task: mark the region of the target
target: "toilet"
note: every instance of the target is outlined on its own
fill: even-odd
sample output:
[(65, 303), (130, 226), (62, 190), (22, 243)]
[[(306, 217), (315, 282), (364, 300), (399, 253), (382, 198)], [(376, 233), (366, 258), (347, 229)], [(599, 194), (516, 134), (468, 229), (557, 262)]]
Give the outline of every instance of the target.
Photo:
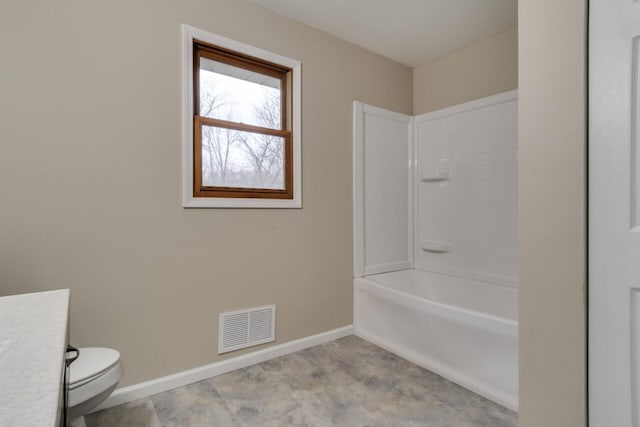
[(73, 427), (84, 427), (84, 416), (101, 403), (114, 391), (122, 376), (123, 370), (120, 358), (120, 353), (114, 349), (106, 348), (90, 347), (92, 348), (80, 348), (79, 357), (69, 366), (69, 392), (68, 419)]

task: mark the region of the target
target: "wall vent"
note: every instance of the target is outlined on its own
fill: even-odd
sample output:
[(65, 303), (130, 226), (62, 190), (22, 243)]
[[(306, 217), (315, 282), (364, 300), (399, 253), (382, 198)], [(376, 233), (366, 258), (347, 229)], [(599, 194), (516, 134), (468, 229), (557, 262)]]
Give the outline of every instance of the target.
[(219, 317), (219, 333), (218, 354), (224, 353), (269, 342), (275, 341), (275, 325), (276, 305), (267, 306), (231, 312), (221, 313)]

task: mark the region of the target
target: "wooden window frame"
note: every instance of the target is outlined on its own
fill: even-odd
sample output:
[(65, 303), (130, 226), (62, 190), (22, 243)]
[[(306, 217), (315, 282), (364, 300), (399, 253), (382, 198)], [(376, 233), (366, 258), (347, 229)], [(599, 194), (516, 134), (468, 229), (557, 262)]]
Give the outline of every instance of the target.
[[(183, 207), (192, 207), (301, 208), (301, 201), (300, 86), (300, 62), (284, 57), (188, 26), (183, 25), (183, 93), (184, 105), (183, 134)], [(202, 126), (210, 126), (260, 134), (282, 137), (284, 141), (284, 189), (225, 187), (204, 186), (202, 182)], [(199, 80), (200, 58), (206, 58), (277, 78), (281, 81), (281, 129), (275, 129), (201, 116), (199, 114)]]

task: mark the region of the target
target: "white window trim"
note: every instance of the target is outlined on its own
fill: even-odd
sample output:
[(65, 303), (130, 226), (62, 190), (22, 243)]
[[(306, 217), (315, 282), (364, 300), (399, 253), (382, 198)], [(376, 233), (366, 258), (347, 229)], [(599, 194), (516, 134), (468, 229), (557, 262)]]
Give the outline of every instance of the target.
[[(218, 35), (182, 24), (182, 40), (183, 116), (183, 207), (188, 208), (302, 208), (301, 145), (301, 62), (279, 55)], [(293, 143), (293, 182), (294, 188), (293, 199), (268, 199), (197, 197), (193, 197), (193, 119), (193, 40), (198, 40), (293, 69), (293, 84), (292, 103), (293, 121), (292, 125)]]

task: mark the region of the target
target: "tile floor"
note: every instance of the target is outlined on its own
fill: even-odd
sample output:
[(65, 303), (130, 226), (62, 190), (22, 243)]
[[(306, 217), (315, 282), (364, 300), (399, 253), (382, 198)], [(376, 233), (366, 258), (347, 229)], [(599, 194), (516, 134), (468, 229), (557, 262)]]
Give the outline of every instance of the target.
[(345, 338), (140, 400), (92, 414), (86, 417), (87, 427), (138, 426), (142, 427), (181, 426), (357, 426), (502, 427), (517, 426), (517, 414), (355, 336)]

